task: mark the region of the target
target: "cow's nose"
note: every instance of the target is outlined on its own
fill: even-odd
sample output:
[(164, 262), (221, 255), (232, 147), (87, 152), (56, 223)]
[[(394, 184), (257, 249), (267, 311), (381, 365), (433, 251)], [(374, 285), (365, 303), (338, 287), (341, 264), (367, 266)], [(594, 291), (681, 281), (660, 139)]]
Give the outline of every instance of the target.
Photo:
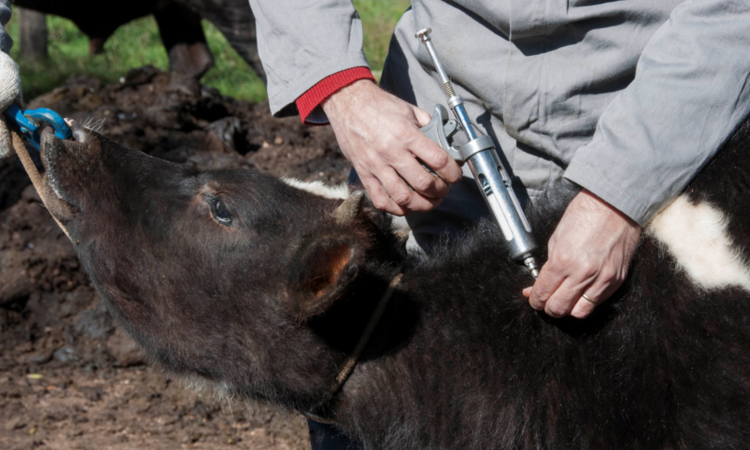
[(71, 129), (73, 137), (76, 141), (85, 142), (87, 137), (86, 130), (75, 121), (71, 119), (65, 119), (66, 122)]

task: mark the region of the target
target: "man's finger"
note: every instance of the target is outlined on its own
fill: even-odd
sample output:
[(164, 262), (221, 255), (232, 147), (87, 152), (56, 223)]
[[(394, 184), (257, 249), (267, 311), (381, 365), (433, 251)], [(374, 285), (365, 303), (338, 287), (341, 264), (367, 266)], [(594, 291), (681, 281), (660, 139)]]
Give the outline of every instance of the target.
[(405, 213), (414, 212), (424, 212), (432, 209), (441, 203), (441, 199), (431, 199), (423, 196), (417, 192), (411, 190), (407, 184), (399, 175), (396, 171), (390, 168), (382, 168), (376, 175), (392, 201), (396, 203)]
[(463, 174), (461, 169), (458, 165), (448, 153), (433, 141), (422, 134), (410, 145), (410, 149), (415, 156), (420, 159), (437, 173), (440, 178), (451, 184), (458, 182), (461, 178)]
[(598, 280), (583, 290), (582, 291), (575, 305), (571, 311), (571, 316), (581, 319), (587, 317), (599, 304), (604, 302), (608, 298), (604, 294), (606, 286)]
[(445, 181), (429, 172), (413, 155), (405, 154), (401, 159), (392, 165), (395, 170), (413, 190), (427, 197), (437, 199), (445, 197), (448, 194), (450, 187)]
[(559, 318), (569, 314), (580, 299), (582, 294), (592, 281), (586, 280), (580, 281), (569, 277), (558, 287), (545, 303), (545, 313), (552, 317)]
[(367, 173), (357, 171), (362, 184), (365, 188), (373, 204), (376, 208), (398, 216), (402, 216), (405, 215), (406, 211), (392, 200), (385, 189), (377, 178)]
[(592, 313), (598, 304), (599, 303), (593, 303), (586, 299), (581, 296), (570, 313), (570, 315), (576, 318), (581, 319), (585, 318)]
[(419, 127), (423, 127), (427, 125), (431, 120), (431, 114), (419, 107), (414, 107), (414, 114), (418, 121)]
[(538, 277), (532, 288), (529, 300), (531, 307), (537, 310), (544, 310), (545, 304), (550, 297), (563, 282), (565, 279), (565, 275), (557, 271), (552, 269), (549, 262), (541, 267), (541, 269)]
[[(582, 319), (588, 316), (595, 308), (595, 307), (608, 300), (621, 285), (623, 281), (607, 276), (599, 276), (590, 286), (583, 291), (581, 297), (572, 310), (570, 314), (574, 317)], [(584, 298), (583, 293), (588, 299)]]

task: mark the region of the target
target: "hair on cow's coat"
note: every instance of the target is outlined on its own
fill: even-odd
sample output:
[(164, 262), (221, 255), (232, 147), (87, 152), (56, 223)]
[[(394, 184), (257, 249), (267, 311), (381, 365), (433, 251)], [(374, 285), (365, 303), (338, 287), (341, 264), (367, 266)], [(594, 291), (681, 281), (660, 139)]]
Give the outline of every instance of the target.
[[(552, 319), (531, 309), (519, 291), (531, 281), (506, 255), (501, 237), (489, 222), (480, 224), (462, 239), (448, 242), (405, 271), (400, 307), (411, 304), (414, 330), (398, 352), (370, 349), (378, 363), (363, 364), (353, 376), (351, 393), (344, 392), (339, 402), (345, 406), (331, 413), (344, 427), (372, 448), (748, 448), (750, 433), (744, 423), (750, 418), (750, 387), (746, 384), (750, 371), (750, 307), (747, 282), (750, 226), (750, 127), (746, 123), (679, 199), (667, 207), (647, 228), (625, 285), (587, 320)], [(566, 186), (540, 203), (530, 215), (541, 242), (546, 242), (577, 188)], [(403, 315), (391, 312), (386, 321)]]

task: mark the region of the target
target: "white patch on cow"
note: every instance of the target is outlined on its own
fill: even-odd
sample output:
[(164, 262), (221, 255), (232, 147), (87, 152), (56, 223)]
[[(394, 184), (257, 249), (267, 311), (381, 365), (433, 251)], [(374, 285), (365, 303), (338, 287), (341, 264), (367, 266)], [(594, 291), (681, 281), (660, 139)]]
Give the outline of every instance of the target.
[(679, 197), (652, 220), (647, 227), (647, 232), (663, 243), (679, 264), (696, 284), (707, 290), (739, 285), (750, 292), (750, 271), (746, 262), (740, 253), (736, 251), (727, 232), (727, 218), (723, 213), (705, 202), (692, 205), (684, 195)]
[[(343, 184), (336, 186), (329, 186), (319, 181), (309, 182), (304, 182), (296, 179), (284, 178), (280, 178), (286, 183), (293, 187), (321, 196), (332, 199), (347, 199), (350, 193), (347, 184)], [(422, 251), (413, 236), (410, 232), (410, 228), (404, 217), (395, 216), (391, 215), (391, 228), (394, 233), (400, 236), (404, 239), (408, 238), (407, 245), (407, 250), (411, 253)]]
[(329, 186), (320, 181), (305, 182), (300, 180), (288, 178), (282, 178), (282, 181), (293, 187), (309, 192), (316, 195), (331, 199), (346, 199), (349, 195), (349, 190), (347, 184), (341, 184), (337, 186)]

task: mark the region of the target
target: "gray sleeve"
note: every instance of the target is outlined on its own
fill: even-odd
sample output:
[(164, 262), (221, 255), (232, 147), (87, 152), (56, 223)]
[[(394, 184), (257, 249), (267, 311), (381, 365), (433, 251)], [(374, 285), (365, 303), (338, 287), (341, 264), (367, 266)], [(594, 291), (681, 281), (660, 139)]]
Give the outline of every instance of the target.
[(4, 28), (6, 24), (7, 24), (11, 17), (11, 10), (12, 0), (0, 0), (0, 49), (7, 54), (10, 50), (13, 44), (13, 41)]
[(297, 113), (295, 100), (320, 81), (333, 74), (353, 67), (368, 66), (362, 47), (363, 42), (362, 23), (350, 0), (249, 0), (255, 16), (259, 55), (267, 75), (268, 82), (267, 87), (271, 112), (276, 115), (291, 115)]
[(613, 100), (600, 119), (592, 141), (577, 150), (564, 176), (588, 189), (642, 225), (647, 224), (653, 216), (672, 201), (729, 137), (750, 111), (750, 56), (750, 2), (743, 0), (688, 0), (674, 10), (669, 19), (650, 40), (639, 60), (634, 81)]

